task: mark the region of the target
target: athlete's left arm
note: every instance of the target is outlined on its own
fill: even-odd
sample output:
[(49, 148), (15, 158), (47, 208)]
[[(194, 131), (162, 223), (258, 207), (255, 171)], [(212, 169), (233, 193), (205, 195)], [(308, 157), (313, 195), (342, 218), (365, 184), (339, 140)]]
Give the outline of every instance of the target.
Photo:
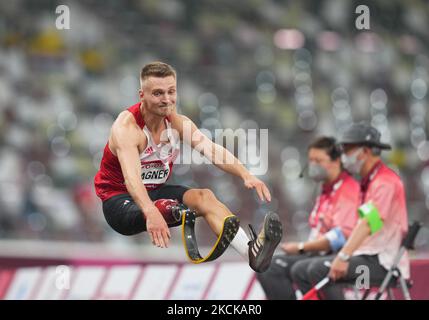
[(252, 175), (235, 156), (222, 146), (213, 142), (199, 130), (195, 123), (185, 116), (177, 114), (173, 114), (171, 118), (173, 128), (178, 130), (180, 136), (183, 141), (202, 154), (216, 166), (226, 172), (242, 178), (245, 186), (250, 189), (255, 188), (261, 201), (271, 201), (271, 196), (269, 191), (264, 182)]

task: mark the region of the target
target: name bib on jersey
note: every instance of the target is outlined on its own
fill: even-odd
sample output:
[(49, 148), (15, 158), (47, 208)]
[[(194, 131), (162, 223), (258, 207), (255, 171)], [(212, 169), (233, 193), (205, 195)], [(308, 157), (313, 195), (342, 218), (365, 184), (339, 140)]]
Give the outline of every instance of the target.
[(143, 163), (141, 165), (141, 179), (145, 185), (150, 184), (162, 184), (166, 182), (169, 176), (170, 172), (170, 168), (168, 163), (164, 163), (160, 161), (155, 161), (157, 162)]

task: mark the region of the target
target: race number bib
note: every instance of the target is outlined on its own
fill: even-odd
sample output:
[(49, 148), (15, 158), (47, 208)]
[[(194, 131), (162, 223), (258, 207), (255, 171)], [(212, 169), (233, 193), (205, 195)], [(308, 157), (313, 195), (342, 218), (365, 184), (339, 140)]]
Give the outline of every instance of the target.
[(145, 185), (150, 184), (156, 184), (154, 185), (164, 184), (167, 180), (169, 176), (170, 172), (170, 168), (168, 163), (164, 163), (160, 161), (153, 161), (155, 162), (143, 163), (141, 165), (141, 179)]

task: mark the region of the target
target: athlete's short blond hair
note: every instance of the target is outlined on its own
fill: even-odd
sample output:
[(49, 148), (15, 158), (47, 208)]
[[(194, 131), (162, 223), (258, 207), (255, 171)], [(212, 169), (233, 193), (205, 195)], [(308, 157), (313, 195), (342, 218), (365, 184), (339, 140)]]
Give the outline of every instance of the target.
[(168, 64), (162, 62), (156, 61), (145, 65), (142, 69), (140, 75), (140, 80), (141, 84), (149, 77), (157, 77), (164, 78), (169, 76), (173, 76), (176, 80), (176, 72), (174, 68)]

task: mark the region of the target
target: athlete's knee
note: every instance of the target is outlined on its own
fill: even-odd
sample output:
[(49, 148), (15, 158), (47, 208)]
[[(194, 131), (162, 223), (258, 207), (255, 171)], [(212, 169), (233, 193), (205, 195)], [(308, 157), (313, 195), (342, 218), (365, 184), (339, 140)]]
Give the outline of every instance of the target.
[(200, 201), (204, 203), (208, 202), (209, 201), (216, 200), (216, 197), (213, 192), (209, 189), (198, 189), (198, 196)]
[(189, 191), (189, 195), (188, 199), (192, 207), (193, 206), (196, 210), (202, 209), (206, 206), (212, 202), (217, 200), (214, 194), (211, 190), (207, 189), (193, 189)]

